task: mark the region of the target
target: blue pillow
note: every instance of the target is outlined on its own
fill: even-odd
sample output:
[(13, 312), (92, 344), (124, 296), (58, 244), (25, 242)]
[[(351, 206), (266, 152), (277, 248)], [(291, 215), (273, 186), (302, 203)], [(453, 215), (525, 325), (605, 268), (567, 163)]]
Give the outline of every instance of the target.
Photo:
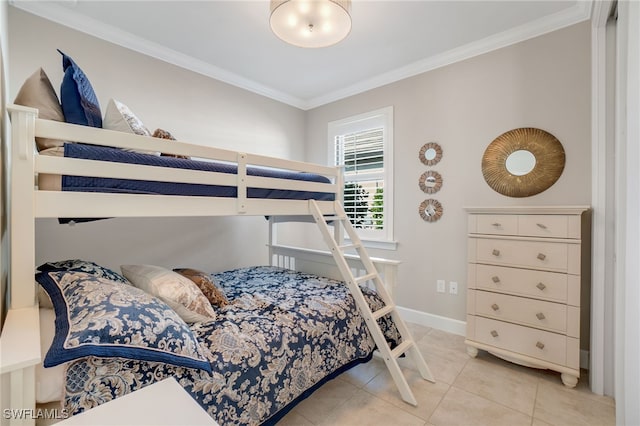
[(51, 298), (55, 313), (55, 335), (51, 346), (44, 359), (44, 367), (50, 367), (86, 356), (115, 357), (160, 362), (184, 367), (202, 369), (211, 373), (211, 367), (195, 335), (183, 320), (165, 303), (137, 288), (83, 272), (67, 271), (49, 271), (36, 274), (36, 278)]
[(67, 260), (52, 262), (46, 262), (35, 269), (42, 272), (55, 271), (67, 271), (84, 272), (99, 277), (105, 278), (109, 280), (131, 285), (131, 283), (123, 276), (116, 272), (90, 261), (78, 259), (70, 259), (72, 260)]
[(63, 63), (64, 76), (61, 86), (60, 95), (63, 113), (66, 122), (76, 124), (102, 128), (102, 116), (98, 100), (91, 84), (89, 80), (80, 67), (68, 56), (58, 49), (58, 51), (63, 57)]

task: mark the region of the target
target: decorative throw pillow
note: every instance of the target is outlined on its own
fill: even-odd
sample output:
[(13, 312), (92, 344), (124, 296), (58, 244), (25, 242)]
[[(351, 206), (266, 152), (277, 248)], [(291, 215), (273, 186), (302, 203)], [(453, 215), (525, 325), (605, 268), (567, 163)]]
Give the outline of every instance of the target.
[(102, 116), (98, 100), (91, 84), (85, 73), (82, 70), (71, 58), (58, 49), (58, 51), (63, 57), (63, 64), (64, 76), (61, 86), (60, 95), (65, 121), (69, 123), (102, 128)]
[(128, 106), (114, 99), (110, 99), (105, 115), (103, 124), (103, 128), (110, 130), (125, 132), (145, 136), (151, 136), (150, 132), (139, 118), (132, 112)]
[(187, 268), (178, 268), (173, 270), (194, 282), (213, 306), (223, 307), (229, 303), (227, 298), (222, 289), (218, 287), (210, 276), (204, 272), (198, 270)]
[(70, 259), (72, 260), (67, 260), (51, 262), (46, 262), (35, 269), (42, 272), (53, 271), (67, 271), (84, 272), (98, 277), (105, 278), (109, 280), (131, 285), (131, 284), (126, 278), (114, 271), (90, 261), (79, 259)]
[[(64, 115), (57, 95), (48, 77), (43, 69), (40, 68), (24, 81), (14, 101), (15, 104), (38, 109), (38, 117), (44, 119), (65, 122)], [(50, 148), (63, 146), (64, 141), (55, 139), (36, 137), (36, 144), (39, 151)]]
[[(170, 140), (176, 140), (176, 138), (169, 132), (165, 130), (157, 128), (154, 132), (152, 136), (156, 138), (158, 138)], [(161, 155), (164, 156), (177, 158), (188, 159), (190, 158), (187, 156), (171, 154), (162, 153)]]
[(162, 362), (179, 366), (203, 369), (210, 372), (211, 367), (193, 332), (182, 319), (163, 302), (135, 287), (82, 272), (62, 271), (49, 271), (36, 274), (36, 280), (45, 288), (54, 305), (56, 330), (53, 342), (44, 360), (44, 367), (51, 367), (71, 360), (89, 356), (113, 357)]
[(121, 270), (124, 276), (135, 286), (159, 298), (169, 305), (183, 320), (189, 323), (210, 321), (216, 318), (215, 312), (207, 299), (196, 285), (190, 280), (177, 273), (158, 266), (148, 265), (121, 265)]

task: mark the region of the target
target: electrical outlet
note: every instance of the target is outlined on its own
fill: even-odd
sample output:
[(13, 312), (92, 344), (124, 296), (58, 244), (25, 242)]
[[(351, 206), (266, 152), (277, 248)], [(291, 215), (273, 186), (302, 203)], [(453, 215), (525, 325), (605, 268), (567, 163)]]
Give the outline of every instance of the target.
[(437, 292), (441, 293), (445, 293), (445, 280), (437, 280)]
[(449, 286), (449, 293), (455, 295), (459, 294), (458, 293), (458, 283), (454, 281), (450, 281)]

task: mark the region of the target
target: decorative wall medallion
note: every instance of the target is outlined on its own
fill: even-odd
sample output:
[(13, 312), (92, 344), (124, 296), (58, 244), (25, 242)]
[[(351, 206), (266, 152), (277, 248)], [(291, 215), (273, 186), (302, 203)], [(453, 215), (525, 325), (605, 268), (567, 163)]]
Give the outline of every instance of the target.
[(422, 191), (428, 194), (432, 194), (437, 192), (441, 189), (443, 182), (442, 176), (436, 171), (429, 170), (423, 173), (420, 177), (419, 181), (419, 185)]
[(496, 138), (486, 149), (482, 159), (482, 172), (485, 180), (490, 187), (501, 194), (512, 197), (526, 197), (540, 193), (552, 186), (558, 179), (563, 171), (565, 163), (565, 153), (562, 145), (556, 137), (546, 131), (535, 128), (519, 128), (507, 132)]
[(427, 166), (432, 166), (436, 164), (441, 160), (442, 156), (442, 149), (438, 143), (434, 142), (429, 142), (422, 146), (419, 152), (419, 158), (421, 162)]
[(442, 217), (443, 212), (443, 208), (440, 202), (434, 199), (427, 199), (421, 203), (419, 209), (419, 213), (423, 220), (430, 222), (434, 222), (438, 220)]

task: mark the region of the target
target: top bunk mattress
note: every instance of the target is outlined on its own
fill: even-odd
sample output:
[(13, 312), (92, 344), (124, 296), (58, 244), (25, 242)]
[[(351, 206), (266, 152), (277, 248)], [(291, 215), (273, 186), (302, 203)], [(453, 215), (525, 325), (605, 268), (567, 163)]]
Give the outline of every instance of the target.
[[(61, 175), (63, 176), (45, 175), (39, 177), (39, 189), (64, 191), (170, 195), (224, 197), (237, 197), (237, 188), (233, 186), (165, 182), (157, 181), (122, 179)], [(237, 168), (235, 164), (170, 157), (127, 151), (115, 148), (74, 143), (65, 143), (64, 148), (64, 157), (112, 162), (204, 171), (233, 174), (237, 174)], [(334, 193), (301, 191), (250, 187), (247, 191), (247, 198), (282, 199), (334, 201)], [(325, 183), (331, 183), (327, 177), (311, 173), (290, 171), (286, 170), (248, 166), (247, 175), (254, 176)], [(41, 154), (47, 154), (44, 150)]]

